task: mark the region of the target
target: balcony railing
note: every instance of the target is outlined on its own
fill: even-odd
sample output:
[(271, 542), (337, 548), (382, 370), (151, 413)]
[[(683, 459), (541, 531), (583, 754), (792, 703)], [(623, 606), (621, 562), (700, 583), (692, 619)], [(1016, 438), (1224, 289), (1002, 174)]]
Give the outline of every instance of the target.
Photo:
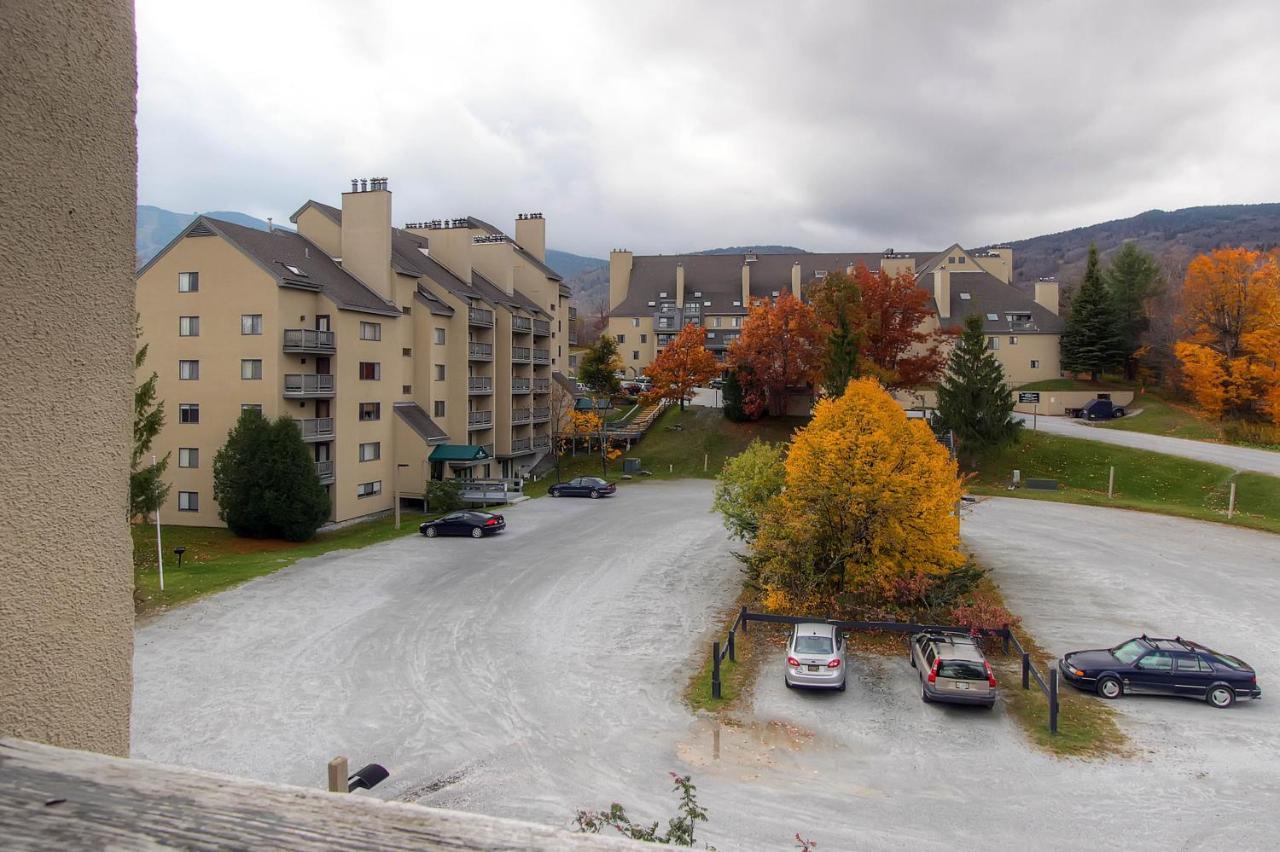
[(336, 352), (335, 332), (331, 331), (325, 331), (309, 329), (284, 329), (283, 351), (287, 353), (308, 353), (331, 354)]
[(328, 441), (334, 439), (334, 420), (331, 416), (322, 418), (316, 418), (300, 419), (296, 421), (301, 431), (303, 440), (307, 442), (313, 442)]
[(476, 395), (491, 394), (493, 391), (493, 381), (492, 377), (477, 377), (473, 376), (468, 378), (468, 386), (469, 394)]
[(1009, 320), (1009, 327), (1011, 331), (1034, 331), (1038, 329), (1037, 323), (1033, 320)]
[(512, 326), (513, 332), (524, 333), (529, 333), (533, 327), (533, 322), (529, 317), (512, 316)]
[(493, 360), (493, 346), (491, 343), (469, 342), (469, 360), (488, 361)]
[(322, 485), (334, 482), (334, 462), (331, 460), (315, 461), (316, 471)]
[(511, 450), (512, 454), (526, 453), (532, 451), (532, 440), (528, 437), (522, 438), (513, 438), (511, 442)]
[(533, 320), (533, 334), (540, 336), (549, 336), (551, 332), (550, 322), (546, 320)]
[(533, 349), (533, 362), (536, 364), (549, 364), (551, 358), (549, 349)]
[(524, 424), (531, 422), (531, 409), (527, 408), (512, 408), (511, 422), (514, 424)]
[(525, 394), (530, 392), (531, 388), (531, 379), (523, 377), (513, 377), (512, 382), (512, 394)]
[(534, 378), (532, 381), (532, 389), (534, 393), (544, 394), (550, 392), (550, 379), (542, 378)]
[(287, 398), (331, 398), (335, 395), (334, 386), (334, 376), (329, 374), (285, 374), (283, 395)]
[(542, 407), (538, 408), (533, 408), (532, 415), (533, 422), (538, 423), (550, 421), (551, 412), (549, 407)]
[(550, 448), (551, 437), (547, 435), (537, 435), (532, 437), (531, 441), (532, 441), (531, 445), (534, 450), (545, 450)]
[(472, 430), (490, 428), (493, 422), (493, 412), (489, 410), (473, 411), (468, 412), (468, 429)]
[(512, 361), (517, 362), (526, 363), (530, 362), (532, 355), (531, 349), (527, 347), (512, 347)]
[(481, 308), (470, 307), (468, 311), (468, 320), (470, 325), (474, 326), (489, 327), (493, 327), (495, 323), (495, 316), (493, 311)]

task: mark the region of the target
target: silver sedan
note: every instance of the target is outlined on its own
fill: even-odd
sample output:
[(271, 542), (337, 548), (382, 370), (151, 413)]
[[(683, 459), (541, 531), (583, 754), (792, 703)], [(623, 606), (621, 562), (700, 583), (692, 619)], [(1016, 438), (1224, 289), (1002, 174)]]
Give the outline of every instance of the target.
[(787, 656), (784, 680), (788, 689), (797, 686), (843, 690), (846, 686), (845, 646), (842, 633), (832, 625), (823, 623), (804, 623), (795, 625), (788, 641), (786, 652)]

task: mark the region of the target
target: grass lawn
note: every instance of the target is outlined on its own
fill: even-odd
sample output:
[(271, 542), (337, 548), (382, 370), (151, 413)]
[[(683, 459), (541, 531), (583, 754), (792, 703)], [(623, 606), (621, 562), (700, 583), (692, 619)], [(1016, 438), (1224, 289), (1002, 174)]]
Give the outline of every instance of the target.
[(1130, 390), (1134, 389), (1134, 383), (1127, 381), (1123, 377), (1103, 374), (1097, 383), (1086, 380), (1069, 378), (1049, 379), (1018, 386), (1015, 390), (1026, 391), (1072, 391), (1076, 390), (1091, 391)]
[[(975, 493), (1133, 509), (1226, 523), (1280, 533), (1280, 478), (1256, 474), (1235, 474), (1228, 468), (1188, 459), (1085, 440), (1024, 431), (1019, 443), (982, 462), (969, 489)], [(1006, 488), (1013, 469), (1019, 469), (1024, 480), (1029, 477), (1057, 479), (1060, 489), (1054, 492), (1032, 491), (1024, 487), (1011, 492)], [(1229, 487), (1233, 478), (1237, 484), (1237, 512), (1231, 520), (1226, 519)], [(1113, 464), (1116, 468), (1115, 496), (1107, 498), (1108, 471)]]
[(1128, 408), (1142, 412), (1108, 422), (1098, 427), (1117, 430), (1198, 440), (1219, 441), (1223, 439), (1222, 430), (1215, 424), (1199, 417), (1190, 408), (1171, 402), (1153, 392), (1149, 391), (1136, 397)]
[[(735, 423), (726, 420), (719, 409), (691, 406), (682, 411), (673, 405), (663, 413), (644, 436), (623, 455), (640, 459), (642, 468), (651, 472), (652, 477), (640, 476), (625, 482), (619, 481), (619, 487), (629, 487), (649, 479), (715, 478), (727, 459), (739, 453), (756, 437), (769, 442), (789, 441), (794, 430), (807, 422), (807, 418), (765, 418), (755, 422)], [(585, 456), (580, 452), (576, 457), (567, 454), (561, 458), (560, 478), (564, 481), (580, 475), (603, 475), (599, 455)], [(553, 471), (538, 482), (525, 483), (524, 494), (541, 497), (557, 479)], [(621, 475), (622, 464), (619, 458), (609, 465), (607, 477), (616, 481)]]
[[(225, 528), (162, 526), (162, 539), (165, 555), (165, 591), (159, 592), (154, 526), (136, 525), (132, 527), (134, 549), (135, 607), (137, 614), (144, 615), (221, 590), (290, 565), (302, 558), (319, 555), (334, 550), (363, 547), (415, 532), (424, 517), (414, 511), (402, 514), (402, 528), (397, 532), (391, 516), (317, 535), (313, 540), (301, 543), (239, 538)], [(180, 571), (173, 550), (179, 546), (186, 548)]]

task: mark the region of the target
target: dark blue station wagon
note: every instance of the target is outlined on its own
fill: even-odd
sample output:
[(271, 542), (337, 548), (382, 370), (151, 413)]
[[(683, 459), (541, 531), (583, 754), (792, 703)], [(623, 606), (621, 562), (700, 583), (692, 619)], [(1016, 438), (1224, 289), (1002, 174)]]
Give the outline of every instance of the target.
[(1205, 700), (1214, 707), (1223, 708), (1231, 706), (1237, 698), (1262, 698), (1254, 669), (1235, 657), (1220, 653), (1183, 638), (1159, 639), (1143, 635), (1109, 649), (1076, 651), (1065, 654), (1060, 661), (1060, 670), (1065, 680), (1080, 688), (1090, 690), (1107, 699), (1115, 699), (1126, 693), (1182, 696)]

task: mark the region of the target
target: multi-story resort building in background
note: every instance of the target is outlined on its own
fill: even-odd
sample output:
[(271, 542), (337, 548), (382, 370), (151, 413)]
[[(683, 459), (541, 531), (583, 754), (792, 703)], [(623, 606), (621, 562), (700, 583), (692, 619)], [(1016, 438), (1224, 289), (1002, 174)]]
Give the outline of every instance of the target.
[(1033, 299), (1012, 285), (1013, 257), (1009, 247), (970, 252), (955, 244), (943, 252), (824, 253), (655, 255), (641, 257), (623, 249), (610, 252), (608, 333), (618, 340), (622, 362), (628, 373), (642, 373), (661, 349), (689, 322), (703, 327), (706, 346), (721, 358), (739, 334), (753, 299), (777, 297), (786, 290), (803, 299), (805, 286), (836, 270), (851, 271), (858, 263), (893, 276), (908, 271), (931, 296), (933, 314), (923, 331), (960, 326), (970, 313), (982, 316), (989, 346), (1003, 365), (1010, 384), (1016, 385), (1060, 376), (1059, 342), (1062, 329), (1057, 281), (1038, 281)]
[(545, 261), (545, 221), (540, 212), (517, 217), (514, 238), (473, 217), (392, 226), (392, 194), (385, 178), (353, 181), (339, 208), (309, 200), (290, 218), (298, 230), (255, 230), (201, 215), (137, 273), (137, 308), (148, 355), (142, 375), (157, 371), (167, 421), (153, 448), (160, 456), (171, 452), (166, 522), (195, 525), (220, 525), (212, 487), (213, 458), (244, 409), (252, 406), (268, 417), (294, 417), (314, 454), (317, 472), (330, 491), (333, 521), (342, 521), (389, 509), (395, 496), (421, 498), (426, 479), (520, 477), (552, 448), (552, 389), (567, 364), (569, 341), (568, 289)]

